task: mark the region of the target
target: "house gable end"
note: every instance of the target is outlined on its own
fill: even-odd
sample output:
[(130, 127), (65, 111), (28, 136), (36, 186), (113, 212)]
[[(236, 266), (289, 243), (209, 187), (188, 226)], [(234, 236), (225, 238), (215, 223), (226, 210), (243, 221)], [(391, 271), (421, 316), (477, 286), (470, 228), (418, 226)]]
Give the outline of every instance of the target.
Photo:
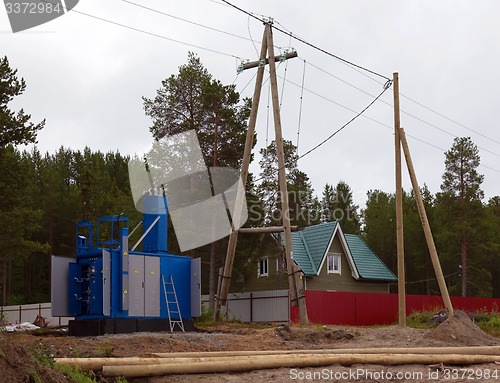
[(333, 232), (331, 236), (327, 247), (322, 257), (321, 262), (318, 268), (316, 275), (319, 275), (324, 265), (327, 258), (328, 251), (329, 251), (336, 236), (338, 237), (344, 254), (347, 260), (349, 266), (351, 270), (352, 277), (356, 279), (360, 279), (360, 277), (349, 248), (343, 234), (340, 224), (337, 223)]

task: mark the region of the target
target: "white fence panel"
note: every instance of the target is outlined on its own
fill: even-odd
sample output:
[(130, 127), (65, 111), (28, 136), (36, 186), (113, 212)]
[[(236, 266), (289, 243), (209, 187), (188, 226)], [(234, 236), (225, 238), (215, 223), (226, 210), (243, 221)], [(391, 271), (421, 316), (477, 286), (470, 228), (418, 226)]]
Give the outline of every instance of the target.
[[(228, 301), (227, 306), (221, 306), (221, 314), (226, 315), (230, 319), (236, 319), (245, 322), (265, 322), (288, 323), (290, 316), (290, 302), (288, 290), (275, 290), (271, 291), (248, 292), (242, 293), (232, 293), (228, 294)], [(206, 309), (208, 306), (208, 295), (202, 295), (202, 304)]]
[(288, 323), (290, 318), (290, 302), (288, 290), (275, 290), (277, 291), (254, 292), (252, 297), (253, 311), (252, 309), (253, 322), (265, 322)]
[(69, 320), (74, 319), (71, 317), (52, 317), (51, 312), (51, 303), (42, 303), (38, 304), (32, 304), (0, 307), (0, 311), (4, 312), (9, 322), (15, 324), (26, 322), (32, 323), (38, 315), (44, 317), (51, 327), (52, 326), (67, 325)]

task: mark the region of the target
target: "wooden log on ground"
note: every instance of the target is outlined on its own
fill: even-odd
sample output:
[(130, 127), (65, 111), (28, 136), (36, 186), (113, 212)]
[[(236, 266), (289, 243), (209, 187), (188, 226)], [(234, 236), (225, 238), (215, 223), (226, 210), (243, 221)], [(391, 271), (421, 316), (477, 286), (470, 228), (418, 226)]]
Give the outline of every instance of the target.
[(247, 356), (248, 355), (270, 355), (293, 354), (332, 354), (343, 353), (348, 354), (352, 353), (365, 354), (387, 353), (404, 354), (453, 354), (486, 355), (500, 355), (500, 346), (468, 346), (466, 347), (427, 347), (405, 348), (386, 347), (380, 348), (358, 348), (336, 349), (302, 350), (280, 350), (238, 351), (191, 352), (155, 353), (146, 353), (144, 357), (167, 358), (205, 357)]
[(289, 355), (268, 355), (264, 357), (256, 357), (245, 360), (226, 360), (206, 362), (161, 364), (118, 366), (103, 366), (103, 375), (108, 376), (141, 377), (178, 374), (196, 374), (235, 371), (243, 371), (286, 367), (290, 368), (309, 367), (318, 367), (339, 364), (343, 365), (364, 364), (396, 365), (411, 364), (432, 364), (441, 363), (449, 365), (465, 365), (500, 362), (500, 356), (492, 355), (429, 354), (298, 354), (293, 357)]
[(257, 357), (267, 358), (268, 356), (281, 355), (286, 355), (293, 358), (298, 354), (403, 354), (456, 354), (479, 355), (500, 355), (500, 346), (480, 346), (478, 347), (430, 347), (408, 348), (361, 348), (339, 349), (309, 350), (285, 350), (253, 351), (232, 351), (198, 352), (156, 353), (145, 354), (145, 357), (105, 358), (55, 358), (55, 363), (69, 365), (74, 367), (78, 365), (81, 369), (99, 371), (105, 366), (140, 365), (205, 362), (225, 360), (244, 360)]

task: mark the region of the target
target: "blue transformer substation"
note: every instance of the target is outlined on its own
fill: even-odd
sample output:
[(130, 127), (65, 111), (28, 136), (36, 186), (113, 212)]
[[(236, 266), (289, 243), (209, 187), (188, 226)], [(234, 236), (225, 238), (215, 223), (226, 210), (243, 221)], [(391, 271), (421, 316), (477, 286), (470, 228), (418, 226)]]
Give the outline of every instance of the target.
[[(170, 254), (167, 250), (167, 202), (164, 196), (152, 195), (144, 198), (142, 227), (144, 233), (130, 249), (129, 238), (135, 229), (129, 234), (128, 218), (121, 216), (111, 216), (98, 218), (96, 238), (93, 242), (93, 226), (89, 220), (76, 223), (76, 243), (75, 258), (52, 256), (51, 290), (52, 316), (70, 316), (76, 319), (69, 321), (69, 335), (84, 336), (141, 331), (160, 331), (193, 330), (192, 318), (201, 315), (201, 260)], [(142, 242), (142, 251), (135, 250)], [(103, 239), (103, 233), (108, 235), (108, 239)]]

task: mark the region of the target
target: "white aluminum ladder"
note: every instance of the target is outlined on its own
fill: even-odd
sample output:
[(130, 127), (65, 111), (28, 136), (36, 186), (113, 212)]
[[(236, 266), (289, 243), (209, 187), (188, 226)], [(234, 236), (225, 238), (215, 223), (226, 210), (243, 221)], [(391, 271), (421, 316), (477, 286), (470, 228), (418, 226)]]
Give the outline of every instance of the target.
[[(169, 277), (169, 281), (166, 283), (164, 277), (162, 273), (162, 279), (165, 296), (168, 315), (170, 327), (170, 331), (173, 332), (176, 323), (178, 324), (183, 333), (185, 331), (181, 314), (176, 294), (172, 276), (170, 273)], [(178, 314), (180, 319), (172, 319), (171, 314)], [(169, 296), (173, 296), (174, 300), (173, 301), (169, 300)], [(175, 305), (172, 311), (170, 305)], [(167, 286), (171, 286), (171, 290), (167, 287)]]

